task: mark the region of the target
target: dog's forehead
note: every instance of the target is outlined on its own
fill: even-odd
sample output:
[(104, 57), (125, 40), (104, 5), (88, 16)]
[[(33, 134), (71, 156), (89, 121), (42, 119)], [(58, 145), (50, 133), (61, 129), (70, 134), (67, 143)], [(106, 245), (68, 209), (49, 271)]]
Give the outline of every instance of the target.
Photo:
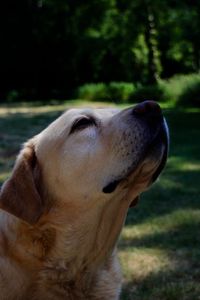
[(69, 133), (70, 128), (75, 120), (81, 117), (87, 116), (99, 119), (102, 121), (106, 120), (116, 114), (120, 111), (119, 109), (111, 108), (94, 108), (96, 109), (90, 108), (74, 108), (66, 111), (57, 119), (53, 122), (47, 127), (39, 134), (36, 136), (35, 141), (37, 140), (37, 149), (42, 148), (48, 143), (49, 145), (53, 143), (59, 139), (63, 139), (61, 140), (67, 139), (67, 137)]
[(67, 110), (64, 114), (68, 119), (68, 120), (72, 120), (76, 118), (76, 117), (83, 116), (91, 116), (96, 117), (102, 119), (106, 118), (111, 117), (119, 112), (120, 110), (116, 108), (75, 108)]

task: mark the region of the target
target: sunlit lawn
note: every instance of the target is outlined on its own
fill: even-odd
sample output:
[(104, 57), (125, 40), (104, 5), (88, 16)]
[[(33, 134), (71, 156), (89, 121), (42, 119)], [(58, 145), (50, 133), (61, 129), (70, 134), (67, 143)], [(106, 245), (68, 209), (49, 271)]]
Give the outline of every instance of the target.
[[(168, 121), (171, 133), (171, 146), (170, 155), (167, 166), (159, 181), (152, 187), (150, 191), (142, 195), (139, 205), (129, 211), (126, 224), (119, 243), (119, 252), (124, 274), (124, 282), (121, 300), (195, 300), (200, 299), (200, 111), (182, 111), (166, 110), (165, 114)], [(38, 106), (30, 107), (21, 105), (14, 108), (0, 107), (0, 184), (9, 174), (21, 143), (41, 130), (61, 113), (67, 105), (45, 106)], [(75, 104), (71, 102), (70, 106)]]

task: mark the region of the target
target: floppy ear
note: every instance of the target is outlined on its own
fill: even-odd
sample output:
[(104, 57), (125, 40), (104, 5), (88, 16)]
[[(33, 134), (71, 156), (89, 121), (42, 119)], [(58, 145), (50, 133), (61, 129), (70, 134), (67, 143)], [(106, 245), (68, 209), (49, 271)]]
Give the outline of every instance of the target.
[(43, 211), (42, 201), (37, 188), (35, 178), (37, 166), (37, 160), (34, 149), (34, 145), (29, 142), (25, 146), (19, 155), (15, 164), (11, 177), (4, 183), (0, 192), (0, 208), (31, 224), (36, 223), (40, 217)]

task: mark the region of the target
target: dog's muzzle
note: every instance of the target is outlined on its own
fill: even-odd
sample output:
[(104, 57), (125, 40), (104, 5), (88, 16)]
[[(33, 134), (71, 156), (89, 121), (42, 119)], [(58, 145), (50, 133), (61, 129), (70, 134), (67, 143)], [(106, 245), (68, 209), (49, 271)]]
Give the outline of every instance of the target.
[[(152, 175), (150, 184), (156, 180), (163, 169), (166, 163), (169, 147), (169, 132), (168, 127), (166, 121), (163, 116), (160, 106), (154, 101), (150, 101), (145, 101), (136, 105), (131, 111), (132, 116), (142, 122), (150, 129), (152, 137), (141, 158), (140, 161), (144, 160), (147, 157), (151, 154), (152, 156), (156, 151), (157, 147), (161, 146), (164, 147), (164, 151), (163, 151), (160, 163), (156, 170)], [(107, 185), (103, 188), (103, 193), (112, 193), (117, 187), (120, 182), (124, 180), (124, 175), (122, 178), (118, 178)], [(134, 170), (136, 166), (132, 166), (132, 167), (128, 173), (125, 177), (127, 178)]]

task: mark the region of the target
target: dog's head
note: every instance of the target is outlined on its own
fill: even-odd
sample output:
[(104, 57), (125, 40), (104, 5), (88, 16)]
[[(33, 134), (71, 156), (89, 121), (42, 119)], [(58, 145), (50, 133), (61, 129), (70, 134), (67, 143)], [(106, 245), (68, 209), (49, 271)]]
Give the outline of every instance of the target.
[[(53, 207), (62, 208), (62, 212), (70, 207), (83, 212), (90, 210), (96, 211), (101, 207), (120, 207), (123, 202), (124, 213), (135, 199), (154, 182), (165, 165), (168, 149), (168, 131), (166, 123), (162, 115), (160, 107), (154, 101), (146, 101), (134, 107), (120, 111), (109, 109), (72, 109), (66, 112), (43, 131), (27, 143), (22, 150), (18, 158), (11, 177), (3, 185), (0, 196), (0, 204), (1, 208), (30, 223), (36, 223), (43, 214), (47, 214)], [(47, 201), (45, 197), (52, 199)], [(69, 214), (73, 214), (72, 208)]]

